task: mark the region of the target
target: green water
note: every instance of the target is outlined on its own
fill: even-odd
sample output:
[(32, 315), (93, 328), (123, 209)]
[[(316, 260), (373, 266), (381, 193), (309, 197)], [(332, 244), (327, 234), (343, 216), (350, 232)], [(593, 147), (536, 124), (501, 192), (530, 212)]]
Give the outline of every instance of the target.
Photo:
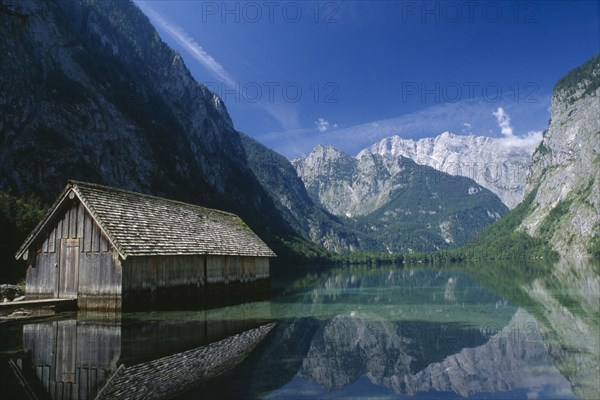
[[(511, 263), (455, 266), (441, 270), (422, 267), (361, 267), (272, 271), (272, 296), (269, 300), (201, 311), (132, 313), (119, 315), (71, 314), (44, 321), (0, 325), (1, 398), (18, 394), (22, 387), (14, 377), (15, 364), (31, 389), (52, 398), (93, 398), (112, 378), (148, 367), (157, 385), (172, 378), (182, 383), (168, 396), (183, 399), (208, 398), (224, 399), (255, 398), (383, 398), (488, 398), (492, 399), (545, 398), (599, 398), (599, 342), (600, 276), (598, 266), (589, 262), (562, 262), (555, 265)], [(190, 370), (183, 353), (254, 329), (270, 322), (277, 322), (267, 336), (256, 340), (219, 375), (196, 381), (181, 378)], [(127, 397), (134, 398), (136, 379), (130, 379)]]

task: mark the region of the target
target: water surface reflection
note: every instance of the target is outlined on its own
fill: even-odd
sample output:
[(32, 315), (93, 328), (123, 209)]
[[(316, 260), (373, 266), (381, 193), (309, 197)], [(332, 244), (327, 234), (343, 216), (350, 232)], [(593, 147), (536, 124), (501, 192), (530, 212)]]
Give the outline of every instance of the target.
[(21, 383), (39, 398), (161, 398), (176, 395), (180, 398), (333, 398), (364, 397), (405, 398), (596, 398), (599, 392), (599, 337), (600, 281), (597, 264), (564, 261), (556, 265), (467, 265), (445, 270), (420, 268), (358, 267), (304, 272), (292, 280), (288, 274), (273, 282), (279, 294), (270, 300), (196, 312), (166, 312), (113, 315), (81, 314), (64, 319), (0, 327), (3, 337), (9, 339), (0, 351), (3, 390), (17, 391)]
[(239, 363), (264, 337), (267, 332), (260, 329), (269, 321), (250, 318), (217, 320), (206, 317), (205, 311), (197, 312), (110, 314), (81, 313), (69, 319), (24, 324), (22, 328), (22, 351), (5, 351), (2, 358), (2, 368), (10, 369), (16, 379), (7, 378), (0, 386), (7, 393), (23, 395), (23, 397), (60, 399), (155, 398), (169, 397), (185, 388), (221, 373)]

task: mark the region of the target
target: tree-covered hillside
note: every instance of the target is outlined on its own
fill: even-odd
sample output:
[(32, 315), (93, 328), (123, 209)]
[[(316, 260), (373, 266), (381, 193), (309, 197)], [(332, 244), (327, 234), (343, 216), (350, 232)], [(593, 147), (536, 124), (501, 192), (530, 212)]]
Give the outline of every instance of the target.
[(24, 268), (25, 264), (14, 259), (15, 252), (29, 234), (38, 223), (46, 211), (46, 207), (38, 198), (22, 198), (6, 191), (0, 191), (0, 283), (15, 283), (24, 278), (25, 274)]

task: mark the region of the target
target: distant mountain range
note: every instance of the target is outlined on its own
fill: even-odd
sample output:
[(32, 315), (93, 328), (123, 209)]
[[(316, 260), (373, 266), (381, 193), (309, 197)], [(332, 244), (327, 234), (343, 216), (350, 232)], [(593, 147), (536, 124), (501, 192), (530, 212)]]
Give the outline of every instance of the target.
[(357, 230), (369, 233), (370, 239), (376, 241), (378, 249), (390, 252), (407, 251), (425, 251), (432, 248), (437, 249), (464, 244), (480, 230), (505, 214), (507, 210), (498, 197), (469, 178), (450, 175), (427, 166), (419, 165), (409, 158), (401, 157), (386, 157), (376, 153), (361, 152), (358, 157), (352, 157), (332, 147), (317, 146), (314, 151), (305, 158), (292, 161), (310, 196), (333, 214), (346, 217), (356, 224)]
[(393, 136), (386, 138), (359, 152), (357, 159), (366, 154), (378, 154), (387, 159), (393, 159), (401, 156), (409, 158), (422, 165), (427, 165), (444, 172), (474, 179), (477, 183), (495, 193), (510, 208), (514, 208), (523, 198), (524, 189), (531, 162), (531, 157), (539, 143), (540, 138), (527, 141), (519, 140), (517, 146), (508, 138), (494, 138), (482, 136), (465, 136), (445, 132), (433, 138), (424, 138), (419, 140), (405, 139), (398, 136)]
[[(333, 214), (344, 215), (362, 223), (362, 229), (372, 228), (373, 235), (385, 244), (397, 241), (411, 243), (408, 237), (393, 234), (410, 225), (407, 210), (419, 210), (426, 194), (411, 195), (425, 186), (430, 198), (441, 193), (440, 210), (455, 204), (464, 205), (480, 187), (485, 187), (498, 195), (508, 207), (516, 209), (476, 242), (474, 246), (486, 246), (485, 239), (494, 241), (492, 253), (506, 256), (513, 251), (522, 251), (533, 243), (513, 243), (514, 249), (506, 241), (525, 240), (522, 234), (548, 244), (562, 256), (584, 256), (590, 254), (600, 257), (600, 117), (600, 54), (589, 61), (571, 71), (557, 83), (553, 94), (551, 121), (541, 140), (534, 133), (525, 138), (506, 137), (496, 138), (455, 135), (447, 131), (436, 137), (417, 140), (403, 139), (397, 136), (388, 137), (364, 149), (355, 158), (331, 147), (317, 146), (310, 155), (292, 161), (310, 196)], [(407, 171), (412, 162), (456, 175), (473, 178), (476, 183), (459, 187), (458, 180), (442, 189), (409, 179), (409, 184), (403, 186), (399, 182), (407, 177)], [(464, 243), (447, 229), (448, 219), (430, 221), (424, 218), (417, 221), (411, 231), (412, 237), (418, 237), (424, 227), (436, 229), (447, 244)], [(462, 214), (454, 223), (476, 228), (464, 236), (466, 241), (485, 226), (483, 213)], [(469, 210), (484, 209), (491, 219), (495, 219), (493, 200), (487, 199)], [(436, 248), (440, 244), (421, 236), (418, 240)], [(445, 177), (436, 181), (444, 187)], [(388, 230), (391, 224), (399, 224)], [(424, 175), (433, 173), (419, 172)]]

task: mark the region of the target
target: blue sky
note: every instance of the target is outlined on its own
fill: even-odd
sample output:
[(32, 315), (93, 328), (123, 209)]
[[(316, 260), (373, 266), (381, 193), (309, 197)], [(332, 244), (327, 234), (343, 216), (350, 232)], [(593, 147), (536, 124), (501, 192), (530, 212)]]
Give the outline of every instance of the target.
[(166, 42), (182, 55), (193, 75), (223, 98), (237, 129), (248, 134), (288, 157), (306, 154), (318, 143), (333, 145), (352, 154), (381, 138), (397, 133), (404, 137), (417, 138), (436, 135), (446, 130), (456, 133), (500, 137), (508, 134), (519, 136), (544, 130), (548, 124), (552, 87), (561, 76), (600, 52), (600, 7), (598, 1), (343, 1), (229, 1), (136, 1)]

